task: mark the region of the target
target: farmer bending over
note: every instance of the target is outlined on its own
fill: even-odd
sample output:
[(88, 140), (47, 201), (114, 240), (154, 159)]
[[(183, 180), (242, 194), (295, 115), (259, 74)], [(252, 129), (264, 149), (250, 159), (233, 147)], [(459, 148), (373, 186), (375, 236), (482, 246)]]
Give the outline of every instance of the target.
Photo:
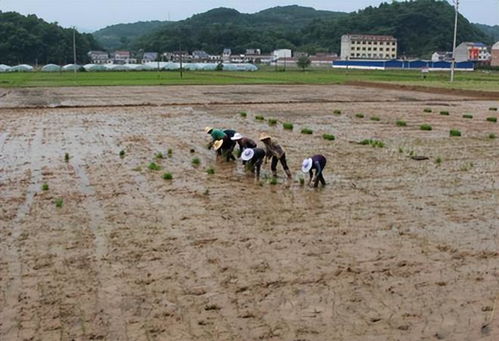
[(234, 145), (230, 142), (234, 142), (227, 138), (223, 138), (225, 139), (215, 141), (213, 144), (214, 148), (217, 152), (217, 155), (221, 155), (225, 157), (227, 162), (231, 160), (235, 160), (235, 158), (232, 152), (234, 147)]
[(259, 180), (260, 174), (261, 166), (265, 158), (266, 153), (264, 149), (258, 148), (247, 148), (241, 153), (241, 158), (244, 162), (248, 162), (246, 167), (256, 174), (256, 179)]
[[(310, 186), (311, 182), (314, 181), (314, 187), (318, 187), (319, 180), (324, 187), (326, 185), (325, 180), (323, 176), (323, 169), (325, 168), (327, 160), (323, 155), (318, 154), (304, 160), (302, 164), (302, 172), (309, 173), (310, 177), (308, 184)], [(315, 170), (315, 177), (313, 175), (313, 170)]]
[(264, 142), (266, 149), (266, 163), (270, 157), (271, 159), (271, 167), (272, 173), (275, 178), (276, 174), (277, 166), (278, 161), (280, 161), (283, 168), (289, 178), (291, 178), (291, 173), (287, 164), (286, 159), (285, 152), (281, 146), (277, 142), (272, 140), (271, 136), (266, 133), (261, 133), (260, 137), (260, 141)]

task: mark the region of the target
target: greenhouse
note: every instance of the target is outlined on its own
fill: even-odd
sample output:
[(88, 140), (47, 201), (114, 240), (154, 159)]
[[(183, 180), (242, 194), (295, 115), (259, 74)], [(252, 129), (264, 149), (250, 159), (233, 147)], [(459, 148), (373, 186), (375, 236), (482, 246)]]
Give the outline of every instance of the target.
[(33, 67), (29, 65), (24, 64), (20, 64), (22, 65), (19, 65), (12, 67), (7, 71), (11, 72), (29, 72), (33, 71)]
[[(183, 69), (193, 71), (212, 71), (217, 70), (219, 63), (183, 63), (182, 66)], [(237, 64), (231, 64), (227, 63), (222, 65), (222, 69), (226, 71), (255, 71), (258, 69), (255, 65), (247, 63)], [(145, 64), (146, 66), (154, 69), (158, 69), (158, 66), (162, 70), (180, 70), (180, 63), (168, 62), (151, 62)]]
[(53, 64), (48, 64), (44, 66), (41, 69), (42, 72), (57, 72), (61, 71), (61, 67), (57, 65)]
[(80, 65), (76, 64), (68, 64), (62, 67), (62, 71), (76, 71), (74, 70), (78, 71), (81, 67)]
[(7, 65), (3, 64), (0, 64), (0, 72), (5, 72), (9, 71), (11, 67)]
[(105, 71), (107, 70), (105, 66), (100, 64), (87, 64), (82, 67), (85, 69), (85, 70), (90, 72), (95, 71)]
[(129, 69), (123, 65), (115, 64), (105, 64), (105, 67), (107, 71), (126, 71)]

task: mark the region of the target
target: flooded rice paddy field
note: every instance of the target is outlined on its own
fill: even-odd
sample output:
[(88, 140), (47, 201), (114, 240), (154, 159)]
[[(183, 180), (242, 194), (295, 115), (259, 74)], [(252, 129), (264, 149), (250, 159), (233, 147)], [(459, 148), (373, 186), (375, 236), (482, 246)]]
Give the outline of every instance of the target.
[[(217, 86), (209, 87), (127, 87), (0, 90), (0, 340), (353, 340), (499, 340), (499, 320), (496, 311), (499, 292), (499, 139), (489, 139), (489, 134), (499, 135), (499, 124), (485, 120), (498, 114), (488, 108), (499, 106), (499, 101), (401, 91), (343, 86)], [(234, 129), (254, 139), (264, 130), (279, 140), (285, 150), (294, 178), (289, 182), (279, 167), (278, 185), (269, 184), (270, 168), (265, 166), (261, 183), (246, 174), (241, 164), (220, 162), (205, 146), (209, 140), (203, 129), (206, 125)], [(299, 185), (301, 160), (319, 152), (328, 158), (325, 175), (328, 186), (318, 190)], [(383, 149), (357, 144), (366, 138), (384, 141)], [(254, 119), (257, 114), (280, 121), (275, 127)], [(462, 137), (449, 137), (449, 129), (460, 129)], [(294, 131), (283, 130), (282, 122), (294, 123)], [(324, 132), (337, 136), (335, 142), (322, 139)], [(304, 126), (313, 130), (312, 136), (299, 134)], [(156, 162), (162, 170), (148, 170), (149, 163)], [(421, 131), (421, 124), (431, 124), (432, 131)], [(171, 172), (173, 180), (163, 180), (164, 172)], [(410, 156), (426, 156), (428, 160), (415, 161)], [(396, 126), (396, 120), (405, 120), (407, 127)], [(200, 166), (192, 165), (192, 158), (199, 158)], [(154, 158), (157, 152), (165, 154), (163, 159)], [(472, 120), (461, 117), (472, 113)]]

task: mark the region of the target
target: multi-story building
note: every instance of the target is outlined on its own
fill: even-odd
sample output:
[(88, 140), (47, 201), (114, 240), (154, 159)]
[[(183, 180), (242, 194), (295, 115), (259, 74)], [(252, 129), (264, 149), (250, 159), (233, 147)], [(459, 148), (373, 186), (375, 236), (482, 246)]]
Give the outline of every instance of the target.
[(274, 50), (272, 53), (273, 59), (276, 60), (283, 58), (292, 58), (292, 51), (289, 49), (277, 49), (279, 50)]
[(397, 58), (397, 39), (392, 36), (384, 35), (347, 34), (342, 36), (341, 41), (341, 60), (362, 59), (388, 60)]
[(105, 64), (110, 62), (109, 56), (107, 52), (103, 51), (89, 51), (87, 54), (92, 64)]
[(482, 43), (478, 42), (464, 42), (457, 46), (455, 52), (455, 56), (456, 62), (462, 62), (471, 61), (482, 62), (490, 60), (491, 56), (486, 45)]
[(494, 66), (499, 67), (499, 42), (498, 42), (494, 44), (492, 48), (491, 58), (491, 66)]

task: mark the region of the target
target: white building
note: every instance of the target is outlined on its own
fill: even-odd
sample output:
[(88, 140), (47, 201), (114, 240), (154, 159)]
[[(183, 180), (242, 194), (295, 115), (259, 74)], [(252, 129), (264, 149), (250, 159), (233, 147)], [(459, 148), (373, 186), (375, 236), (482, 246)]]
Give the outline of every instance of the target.
[(107, 52), (103, 51), (89, 51), (87, 54), (89, 58), (93, 64), (105, 64), (110, 62), (109, 54)]
[(491, 55), (491, 66), (494, 66), (499, 67), (499, 42), (497, 42), (493, 45)]
[(362, 59), (373, 59), (388, 60), (397, 58), (397, 39), (392, 36), (382, 35), (347, 34), (342, 36), (341, 41), (341, 60)]
[(453, 55), (453, 53), (448, 51), (437, 51), (432, 54), (431, 61), (433, 62), (448, 61), (446, 62), (452, 61)]
[(292, 56), (292, 51), (289, 49), (279, 49), (273, 51), (272, 54), (273, 59), (276, 60), (283, 58), (291, 58)]
[(456, 47), (455, 54), (456, 62), (477, 61), (486, 61), (490, 60), (491, 54), (490, 54), (486, 45), (482, 43), (478, 42), (464, 42)]

